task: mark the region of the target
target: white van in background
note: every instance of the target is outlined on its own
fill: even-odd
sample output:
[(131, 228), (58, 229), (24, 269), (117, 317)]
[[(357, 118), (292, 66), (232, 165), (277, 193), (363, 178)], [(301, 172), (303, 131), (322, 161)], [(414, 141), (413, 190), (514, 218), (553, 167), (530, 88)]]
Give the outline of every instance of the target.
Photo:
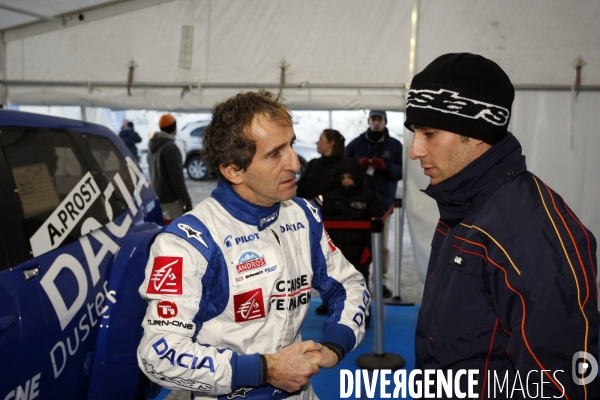
[[(175, 141), (181, 152), (183, 161), (184, 168), (191, 179), (196, 180), (202, 180), (210, 176), (207, 166), (202, 160), (200, 156), (200, 152), (202, 148), (202, 141), (206, 128), (211, 120), (199, 120), (184, 125), (177, 133), (175, 137)], [(308, 162), (312, 159), (320, 156), (316, 149), (316, 144), (296, 140), (293, 147), (298, 155), (301, 166), (301, 170), (297, 175), (297, 180), (305, 169)]]
[(202, 141), (206, 127), (210, 122), (210, 120), (200, 120), (188, 123), (178, 130), (175, 141), (181, 152), (183, 161), (183, 165), (189, 177), (194, 180), (201, 180), (209, 177), (209, 172), (205, 163), (201, 160), (200, 151), (202, 148)]

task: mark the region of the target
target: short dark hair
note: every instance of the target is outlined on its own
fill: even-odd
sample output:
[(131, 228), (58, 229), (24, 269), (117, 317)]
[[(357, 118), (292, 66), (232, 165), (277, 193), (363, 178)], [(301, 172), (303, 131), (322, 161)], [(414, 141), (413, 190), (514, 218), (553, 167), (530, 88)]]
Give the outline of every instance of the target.
[(256, 151), (256, 147), (254, 139), (250, 137), (250, 127), (255, 116), (264, 116), (277, 125), (282, 127), (292, 126), (292, 118), (287, 107), (278, 101), (274, 94), (261, 88), (258, 92), (241, 93), (213, 106), (211, 123), (207, 126), (203, 140), (203, 148), (201, 152), (201, 157), (211, 171), (218, 176), (225, 179), (220, 170), (220, 166), (233, 164), (237, 170), (246, 170), (250, 164)]
[(345, 139), (343, 135), (339, 131), (332, 129), (325, 129), (323, 132), (328, 142), (333, 141), (335, 142), (333, 147), (331, 156), (341, 157), (345, 157)]
[(134, 123), (130, 121), (128, 121), (127, 124), (128, 127), (133, 129), (134, 127)]

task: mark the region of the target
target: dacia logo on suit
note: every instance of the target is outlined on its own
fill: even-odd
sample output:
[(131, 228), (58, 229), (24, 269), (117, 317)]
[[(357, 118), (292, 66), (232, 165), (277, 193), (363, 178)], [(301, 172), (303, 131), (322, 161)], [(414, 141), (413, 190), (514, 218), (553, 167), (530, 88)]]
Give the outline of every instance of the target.
[(187, 353), (180, 353), (179, 349), (170, 346), (164, 336), (151, 345), (161, 360), (166, 360), (173, 366), (177, 365), (177, 366), (188, 369), (200, 369), (204, 368), (210, 370), (213, 374), (215, 371), (213, 359), (209, 356), (204, 356), (201, 360), (195, 355)]
[(285, 224), (285, 226), (281, 225), (280, 226), (281, 233), (289, 232), (290, 231), (294, 231), (294, 232), (300, 229), (305, 229), (305, 226), (299, 221), (300, 222), (289, 224)]

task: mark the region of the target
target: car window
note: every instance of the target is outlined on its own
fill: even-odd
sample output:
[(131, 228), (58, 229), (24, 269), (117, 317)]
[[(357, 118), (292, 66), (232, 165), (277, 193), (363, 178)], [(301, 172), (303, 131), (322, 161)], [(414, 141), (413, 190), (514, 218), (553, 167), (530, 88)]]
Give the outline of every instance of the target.
[[(20, 202), (25, 233), (30, 243), (33, 256), (39, 255), (77, 239), (89, 231), (90, 226), (104, 225), (108, 219), (99, 187), (67, 131), (58, 129), (22, 127), (4, 127), (2, 131), (2, 142)], [(89, 224), (90, 220), (94, 220), (93, 225)]]
[(199, 137), (203, 136), (203, 135), (205, 131), (206, 127), (201, 127), (192, 131), (190, 134), (191, 137)]
[[(134, 193), (134, 185), (125, 159), (112, 141), (104, 137), (98, 136), (87, 136), (87, 143), (89, 148), (98, 164), (104, 173), (108, 181), (115, 182), (115, 176), (118, 174), (124, 183), (127, 189), (127, 193)], [(116, 190), (114, 195), (120, 200), (124, 200), (121, 191)]]

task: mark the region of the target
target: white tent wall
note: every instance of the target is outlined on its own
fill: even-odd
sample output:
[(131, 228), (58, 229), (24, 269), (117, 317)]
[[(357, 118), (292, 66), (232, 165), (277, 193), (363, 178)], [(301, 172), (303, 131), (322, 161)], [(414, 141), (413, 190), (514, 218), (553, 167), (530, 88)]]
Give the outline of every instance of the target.
[(574, 85), (576, 72), (571, 63), (580, 55), (587, 63), (582, 72), (582, 84), (600, 85), (600, 2), (593, 0), (570, 1), (566, 0), (497, 0), (493, 1), (485, 0), (422, 0), (420, 4), (417, 61), (417, 72), (442, 54), (465, 51), (484, 55), (498, 63), (507, 73), (514, 85)]
[[(600, 0), (404, 0), (246, 0), (177, 0), (44, 33), (27, 35), (23, 28), (18, 35), (4, 32), (5, 50), (3, 85), (12, 104), (67, 105), (121, 109), (155, 109), (181, 111), (206, 111), (215, 103), (240, 91), (265, 86), (277, 92), (281, 83), (281, 65), (286, 65), (283, 98), (291, 109), (347, 109), (378, 108), (403, 111), (406, 85), (410, 82), (411, 39), (415, 45), (415, 71), (419, 71), (439, 55), (450, 52), (475, 52), (496, 61), (505, 70), (518, 89), (516, 95), (510, 128), (521, 142), (530, 170), (563, 196), (585, 225), (600, 238), (600, 215), (597, 204), (600, 193), (600, 171), (594, 159), (600, 153), (598, 131), (600, 119)], [(406, 160), (406, 207), (415, 259), (422, 283), (424, 281), (430, 242), (438, 213), (434, 202), (419, 191), (428, 184), (417, 162)], [(580, 56), (585, 62), (579, 79), (584, 88), (574, 103), (570, 87), (575, 85), (577, 72), (572, 63)], [(128, 64), (135, 61), (131, 95), (127, 95)], [(418, 4), (416, 37), (411, 37), (413, 3)], [(193, 27), (192, 40), (185, 41), (186, 27)], [(406, 133), (405, 146), (410, 146), (411, 134)]]
[[(360, 0), (298, 1), (236, 1), (180, 0), (44, 34), (7, 42), (7, 81), (46, 81), (79, 83), (83, 86), (9, 86), (9, 98), (13, 104), (61, 104), (129, 108), (207, 111), (214, 103), (245, 89), (269, 86), (277, 92), (280, 82), (282, 60), (286, 66), (285, 82), (296, 87), (283, 90), (286, 103), (294, 109), (352, 109), (382, 107), (392, 110), (402, 110), (404, 105), (402, 89), (407, 77), (411, 3), (386, 0), (374, 4)], [(146, 83), (146, 87), (132, 87), (130, 97), (125, 88), (132, 59), (135, 63), (133, 84)], [(184, 26), (193, 28), (193, 38), (187, 47), (182, 45)], [(102, 86), (102, 82), (113, 82), (124, 86), (118, 88)], [(180, 85), (170, 88), (149, 86)]]

